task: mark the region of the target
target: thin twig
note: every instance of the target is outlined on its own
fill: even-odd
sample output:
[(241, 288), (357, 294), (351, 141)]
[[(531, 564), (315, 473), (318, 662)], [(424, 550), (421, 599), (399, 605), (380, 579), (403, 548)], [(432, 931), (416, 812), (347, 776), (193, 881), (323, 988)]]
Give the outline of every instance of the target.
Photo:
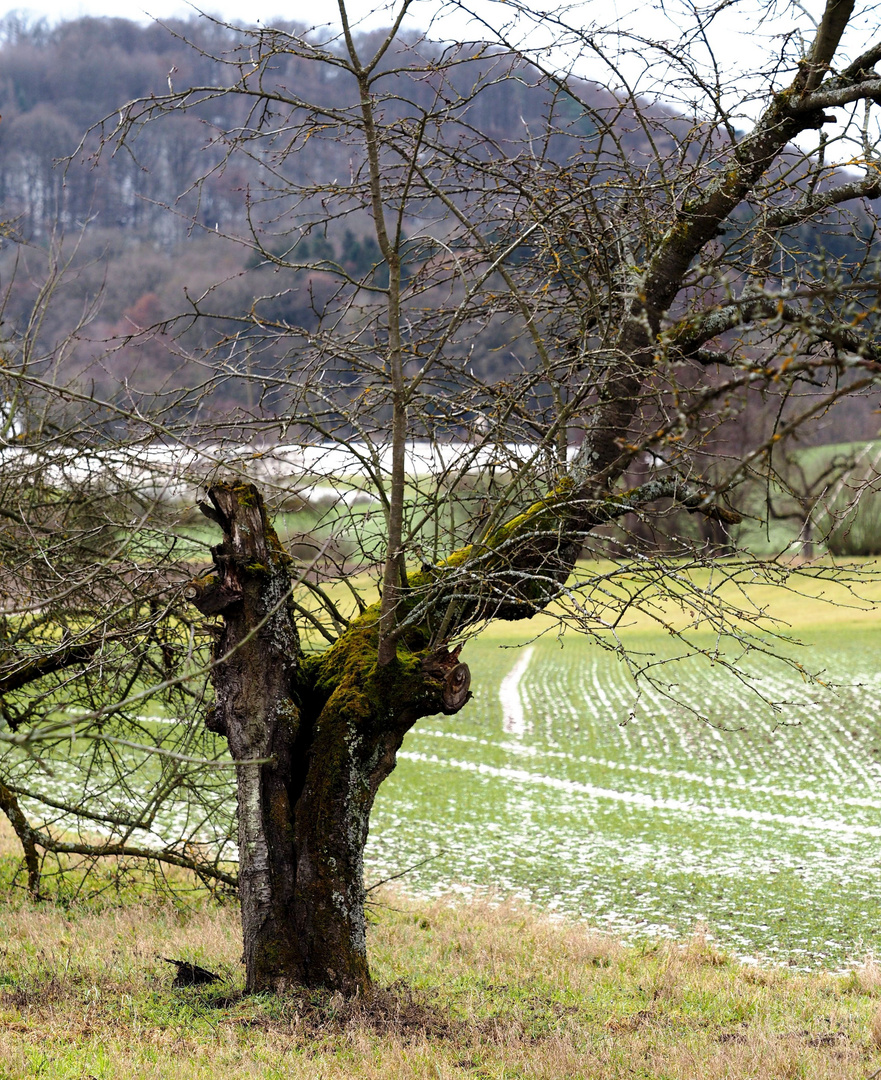
[(399, 879), (403, 877), (412, 871), (438, 858), (447, 852), (443, 849), (435, 854), (427, 857), (408, 867), (401, 871), (380, 880), (367, 888), (365, 892), (369, 893), (387, 883)]

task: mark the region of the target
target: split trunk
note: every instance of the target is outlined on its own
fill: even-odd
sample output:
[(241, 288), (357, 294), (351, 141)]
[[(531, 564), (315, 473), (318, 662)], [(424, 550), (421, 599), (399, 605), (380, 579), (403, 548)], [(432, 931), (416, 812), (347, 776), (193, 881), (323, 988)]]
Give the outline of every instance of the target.
[(392, 772), (404, 734), (422, 716), (459, 710), (468, 698), (469, 672), (454, 653), (428, 651), (419, 635), (400, 643), (391, 663), (377, 665), (378, 609), (365, 612), (323, 654), (303, 655), (291, 600), (291, 563), (272, 529), (257, 488), (247, 484), (222, 484), (212, 487), (203, 511), (223, 529), (223, 542), (213, 549), (215, 572), (192, 583), (186, 595), (204, 615), (219, 617), (212, 677), (216, 700), (207, 720), (208, 728), (226, 737), (236, 763), (240, 861), (239, 876), (247, 989), (280, 991), (293, 985), (329, 988), (349, 995), (367, 992), (370, 984), (365, 936), (363, 861), (370, 812), (380, 783)]

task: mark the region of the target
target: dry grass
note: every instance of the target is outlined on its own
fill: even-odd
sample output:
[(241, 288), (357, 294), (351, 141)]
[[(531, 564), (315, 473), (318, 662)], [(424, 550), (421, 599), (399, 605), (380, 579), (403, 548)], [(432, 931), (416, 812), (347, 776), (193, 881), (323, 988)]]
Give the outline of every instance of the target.
[[(633, 1078), (867, 1078), (880, 1066), (879, 973), (871, 960), (851, 976), (803, 976), (739, 966), (721, 954), (700, 933), (684, 944), (628, 948), (583, 926), (550, 921), (513, 904), (418, 902), (387, 893), (371, 928), (372, 964), (380, 989), (371, 1003), (297, 993), (281, 999), (242, 996), (237, 913), (234, 907), (182, 910), (165, 903), (108, 908), (34, 906), (13, 896), (0, 909), (0, 1080), (39, 1076), (57, 1080), (237, 1077), (386, 1080), (456, 1078)], [(207, 988), (170, 989), (174, 970), (158, 957), (183, 957), (219, 972), (225, 982)]]
[(881, 997), (881, 967), (874, 957), (868, 957), (863, 964), (853, 970), (849, 977), (849, 982), (854, 991), (873, 997)]
[(0, 813), (0, 859), (11, 858), (17, 858), (21, 856), (21, 848), (7, 819)]

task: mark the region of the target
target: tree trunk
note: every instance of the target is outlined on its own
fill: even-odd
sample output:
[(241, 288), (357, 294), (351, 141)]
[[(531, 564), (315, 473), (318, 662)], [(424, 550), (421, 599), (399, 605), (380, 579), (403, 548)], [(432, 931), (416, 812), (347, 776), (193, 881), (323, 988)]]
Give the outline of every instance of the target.
[(36, 901), (40, 898), (41, 864), (35, 840), (35, 835), (19, 805), (16, 795), (0, 779), (0, 808), (6, 815), (21, 844), (27, 873), (27, 885), (29, 896)]
[(458, 711), (468, 698), (469, 671), (455, 653), (426, 651), (426, 638), (416, 631), (388, 665), (377, 666), (379, 608), (366, 611), (327, 652), (302, 658), (291, 599), (290, 562), (268, 522), (261, 497), (252, 485), (221, 484), (211, 488), (204, 512), (224, 530), (224, 542), (213, 549), (216, 573), (192, 583), (187, 595), (203, 614), (223, 616), (223, 626), (215, 646), (215, 704), (207, 719), (208, 728), (227, 737), (237, 768), (241, 902), (247, 991), (279, 991), (294, 985), (329, 988), (349, 995), (368, 992), (370, 985), (365, 936), (363, 861), (370, 812), (378, 787), (393, 769), (404, 734), (421, 716)]

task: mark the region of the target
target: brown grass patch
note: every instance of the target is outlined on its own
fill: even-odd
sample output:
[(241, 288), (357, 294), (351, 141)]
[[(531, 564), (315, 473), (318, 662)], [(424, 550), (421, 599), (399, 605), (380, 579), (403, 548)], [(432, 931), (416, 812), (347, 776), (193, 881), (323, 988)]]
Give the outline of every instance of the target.
[[(238, 918), (234, 907), (180, 908), (166, 902), (99, 910), (35, 906), (16, 899), (0, 907), (0, 1080), (22, 1080), (38, 1075), (49, 1080), (199, 1080), (223, 1076), (280, 1080), (399, 1080), (473, 1077), (482, 1080), (610, 1080), (634, 1076), (649, 1080), (785, 1080), (862, 1080), (881, 1066), (881, 1014), (870, 969), (847, 978), (741, 967), (716, 949), (701, 930), (687, 941), (631, 948), (578, 924), (544, 918), (518, 904), (423, 902), (387, 893), (369, 937), (378, 990), (368, 1002), (300, 991), (280, 997), (243, 996)], [(224, 976), (223, 984), (172, 990), (173, 969), (158, 956), (186, 958)]]

